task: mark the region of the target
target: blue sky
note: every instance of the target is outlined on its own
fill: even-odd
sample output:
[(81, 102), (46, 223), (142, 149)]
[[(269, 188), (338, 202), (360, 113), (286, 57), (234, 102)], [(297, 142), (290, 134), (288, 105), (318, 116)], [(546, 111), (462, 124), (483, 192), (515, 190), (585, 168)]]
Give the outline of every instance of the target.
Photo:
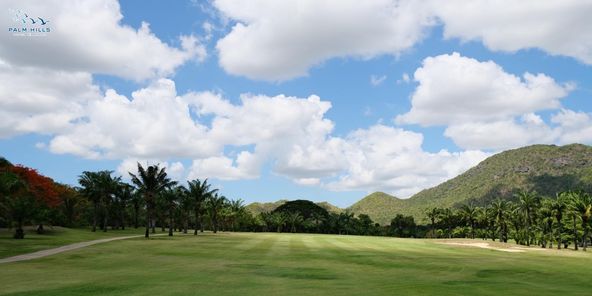
[[(484, 1), (403, 1), (379, 0), (366, 3), (355, 1), (95, 1), (9, 1), (1, 4), (7, 12), (0, 22), (4, 28), (0, 48), (0, 116), (0, 154), (13, 162), (33, 167), (58, 181), (75, 185), (81, 171), (106, 169), (124, 175), (138, 162), (164, 164), (177, 180), (208, 177), (228, 198), (241, 198), (248, 202), (303, 198), (347, 206), (377, 189), (404, 198), (459, 174), (494, 153), (531, 144), (592, 143), (592, 32), (588, 19), (592, 6), (588, 1), (563, 1), (543, 6), (529, 0), (515, 6)], [(8, 29), (15, 26), (15, 10), (48, 18), (51, 31), (41, 36), (17, 36)]]

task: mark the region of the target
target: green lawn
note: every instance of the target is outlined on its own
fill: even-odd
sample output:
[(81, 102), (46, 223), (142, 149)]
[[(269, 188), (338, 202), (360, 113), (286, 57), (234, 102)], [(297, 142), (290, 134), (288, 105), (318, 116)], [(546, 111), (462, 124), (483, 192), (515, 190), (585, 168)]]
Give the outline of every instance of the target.
[(592, 290), (592, 255), (571, 251), (528, 251), (521, 253), (511, 253), (494, 250), (443, 245), (431, 240), (351, 236), (292, 234), (209, 233), (197, 236), (154, 237), (148, 241), (142, 238), (111, 242), (35, 260), (0, 265), (0, 295), (253, 295), (483, 295), (590, 295)]
[(122, 236), (139, 235), (144, 233), (144, 229), (109, 230), (108, 232), (103, 232), (99, 230), (93, 234), (90, 229), (71, 229), (59, 227), (51, 227), (45, 226), (46, 233), (42, 235), (38, 235), (35, 231), (36, 227), (27, 227), (24, 240), (17, 240), (13, 239), (14, 229), (10, 230), (4, 228), (0, 228), (0, 258), (18, 255), (56, 247), (68, 244), (79, 242), (118, 236)]

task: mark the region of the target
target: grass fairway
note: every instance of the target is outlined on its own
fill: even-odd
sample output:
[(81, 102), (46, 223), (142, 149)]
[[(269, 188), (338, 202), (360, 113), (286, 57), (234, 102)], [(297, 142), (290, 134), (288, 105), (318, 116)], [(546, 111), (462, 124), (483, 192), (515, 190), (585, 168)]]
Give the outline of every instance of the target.
[(592, 256), (583, 252), (565, 251), (529, 251), (514, 253), (485, 249), (444, 245), (430, 240), (350, 236), (259, 233), (221, 233), (195, 236), (155, 237), (148, 241), (142, 238), (111, 242), (35, 260), (0, 265), (0, 295), (253, 295), (469, 295), (590, 295), (592, 288)]

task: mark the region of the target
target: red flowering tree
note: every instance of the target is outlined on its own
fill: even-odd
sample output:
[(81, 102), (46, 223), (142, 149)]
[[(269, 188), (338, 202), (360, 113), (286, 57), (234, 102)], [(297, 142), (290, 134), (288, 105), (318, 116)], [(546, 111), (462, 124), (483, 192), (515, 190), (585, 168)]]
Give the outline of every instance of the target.
[(12, 211), (12, 216), (18, 223), (15, 235), (15, 239), (24, 237), (24, 232), (22, 228), (24, 222), (29, 219), (34, 218), (39, 224), (37, 231), (43, 233), (43, 225), (48, 209), (58, 207), (61, 201), (58, 194), (55, 183), (52, 179), (40, 174), (34, 169), (19, 165), (8, 167), (8, 172), (16, 175), (23, 185), (20, 189), (12, 193), (10, 197), (9, 204)]

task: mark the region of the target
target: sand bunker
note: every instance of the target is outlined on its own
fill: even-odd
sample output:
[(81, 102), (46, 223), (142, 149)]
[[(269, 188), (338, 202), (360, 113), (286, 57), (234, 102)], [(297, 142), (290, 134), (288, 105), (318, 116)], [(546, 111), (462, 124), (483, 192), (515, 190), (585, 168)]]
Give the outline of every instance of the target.
[(500, 248), (493, 246), (492, 247), (489, 243), (483, 242), (474, 243), (472, 242), (443, 242), (440, 244), (453, 245), (461, 246), (474, 247), (486, 249), (489, 249), (506, 252), (514, 252), (512, 253), (520, 252), (524, 252), (526, 248), (522, 249), (522, 248), (515, 247), (505, 248)]

